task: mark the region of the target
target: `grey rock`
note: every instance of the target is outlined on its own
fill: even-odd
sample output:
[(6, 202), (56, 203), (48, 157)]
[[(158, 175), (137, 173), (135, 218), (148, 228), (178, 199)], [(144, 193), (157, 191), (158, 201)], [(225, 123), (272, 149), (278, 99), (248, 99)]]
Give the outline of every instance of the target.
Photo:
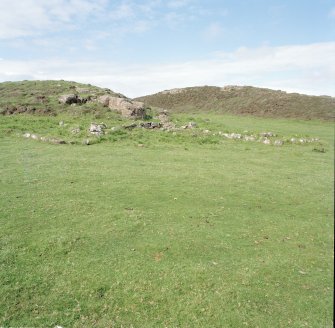
[(104, 134), (104, 130), (105, 130), (107, 126), (103, 123), (98, 124), (96, 123), (91, 123), (89, 130), (90, 133), (97, 136), (100, 136)]
[(123, 125), (123, 128), (126, 129), (131, 130), (137, 127), (137, 124), (135, 123), (134, 123), (127, 125)]
[(140, 126), (147, 129), (151, 129), (160, 128), (162, 127), (162, 123), (158, 122), (143, 122), (145, 123), (141, 123)]
[(122, 115), (123, 117), (130, 118), (143, 118), (145, 115), (145, 110), (144, 105), (142, 102), (132, 101), (130, 99), (123, 97), (117, 97), (108, 95), (104, 95), (99, 97), (98, 97), (97, 101), (100, 103), (104, 106), (116, 111)]
[(275, 137), (276, 135), (272, 132), (264, 132), (260, 133), (260, 136), (263, 137), (268, 137), (266, 138), (271, 137)]
[(80, 128), (73, 128), (71, 131), (72, 134), (76, 134), (80, 133)]

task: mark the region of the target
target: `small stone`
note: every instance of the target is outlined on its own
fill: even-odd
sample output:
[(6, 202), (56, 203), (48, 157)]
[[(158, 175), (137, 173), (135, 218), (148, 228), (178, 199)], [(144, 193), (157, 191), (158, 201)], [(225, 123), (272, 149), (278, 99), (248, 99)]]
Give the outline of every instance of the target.
[(40, 138), (35, 134), (31, 134), (30, 138), (31, 137), (33, 140), (37, 140)]
[(82, 143), (85, 145), (90, 145), (90, 139), (84, 139)]
[(64, 121), (60, 121), (59, 124), (59, 126), (64, 126)]
[(281, 140), (275, 140), (274, 145), (278, 146), (282, 146), (283, 145), (283, 141)]
[(272, 132), (264, 132), (259, 134), (261, 135), (259, 136), (266, 137), (275, 137), (276, 135)]
[(267, 145), (271, 144), (271, 141), (269, 139), (265, 139), (264, 141), (263, 139), (263, 144), (267, 144)]
[(72, 134), (76, 134), (80, 133), (80, 128), (73, 128), (71, 131)]
[(257, 139), (253, 136), (246, 136), (248, 135), (244, 136), (244, 140), (247, 141), (254, 141)]

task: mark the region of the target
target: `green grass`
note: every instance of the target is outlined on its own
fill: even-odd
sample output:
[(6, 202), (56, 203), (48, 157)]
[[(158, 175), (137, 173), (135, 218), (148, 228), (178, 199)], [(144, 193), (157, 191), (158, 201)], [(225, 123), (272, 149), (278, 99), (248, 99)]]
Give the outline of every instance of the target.
[(115, 96), (121, 95), (108, 89), (104, 89), (88, 84), (84, 84), (75, 82), (60, 80), (52, 80), (48, 81), (31, 81), (9, 82), (0, 83), (0, 114), (7, 114), (8, 110), (25, 112), (51, 116), (59, 114), (63, 112), (78, 116), (84, 113), (93, 113), (98, 116), (105, 114), (108, 110), (98, 103), (89, 102), (82, 105), (72, 106), (60, 104), (58, 100), (61, 95), (74, 94), (84, 98), (92, 97), (96, 97), (100, 95), (109, 94)]
[[(78, 140), (86, 137), (88, 124), (95, 118), (89, 115), (77, 117), (64, 115), (55, 117), (22, 116), (5, 116), (0, 118), (0, 210), (0, 326), (15, 327), (156, 327), (332, 327), (333, 277), (333, 125), (325, 122), (277, 120), (216, 115), (174, 115), (173, 120), (180, 125), (191, 120), (198, 123), (199, 128), (194, 131), (181, 131), (176, 134), (160, 131), (136, 130), (109, 134), (93, 146), (69, 145), (55, 145), (22, 138), (21, 134), (26, 131)], [(200, 131), (205, 128), (215, 132), (272, 131), (283, 137), (298, 136), (319, 137), (325, 153), (314, 151), (315, 144), (298, 145), (286, 144), (280, 147), (224, 139), (218, 136), (204, 136)], [(101, 118), (109, 127), (123, 123), (116, 116)], [(76, 138), (67, 132), (75, 124), (83, 127), (83, 133)], [(62, 118), (67, 125), (63, 129), (57, 124)]]

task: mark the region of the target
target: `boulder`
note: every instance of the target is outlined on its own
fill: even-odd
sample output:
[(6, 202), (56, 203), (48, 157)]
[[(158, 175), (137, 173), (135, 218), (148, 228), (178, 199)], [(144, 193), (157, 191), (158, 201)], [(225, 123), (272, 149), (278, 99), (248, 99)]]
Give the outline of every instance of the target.
[(75, 94), (67, 94), (69, 95), (64, 95), (60, 96), (58, 100), (60, 104), (66, 104), (70, 105), (77, 104), (83, 104), (85, 103), (90, 99), (86, 98), (82, 98)]
[(167, 110), (163, 110), (163, 111), (159, 113), (158, 118), (162, 123), (166, 123), (170, 121), (169, 115)]
[(108, 95), (104, 95), (99, 97), (98, 97), (97, 101), (107, 107), (120, 113), (123, 117), (130, 118), (143, 118), (145, 115), (145, 110), (144, 105), (142, 102), (132, 101), (129, 99), (122, 97), (116, 97)]
[(100, 136), (104, 134), (104, 129), (106, 129), (106, 125), (103, 123), (98, 124), (94, 123), (91, 123), (90, 126), (89, 131), (92, 135), (93, 134), (97, 136)]
[(65, 104), (69, 104), (69, 105), (74, 103), (78, 103), (78, 96), (74, 94), (67, 94), (69, 95), (64, 95), (60, 96), (58, 100), (60, 102), (58, 103)]

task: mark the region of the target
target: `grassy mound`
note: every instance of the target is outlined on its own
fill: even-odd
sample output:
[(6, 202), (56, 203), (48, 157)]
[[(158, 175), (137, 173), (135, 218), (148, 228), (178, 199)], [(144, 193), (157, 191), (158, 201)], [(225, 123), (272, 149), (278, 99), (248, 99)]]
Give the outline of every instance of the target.
[(136, 98), (136, 100), (143, 101), (149, 106), (164, 108), (177, 112), (208, 112), (225, 113), (243, 115), (252, 115), (266, 117), (271, 117), (307, 119), (315, 119), (330, 120), (334, 118), (335, 110), (335, 98), (324, 96), (310, 96), (261, 88), (249, 87), (239, 87), (233, 86), (224, 88), (208, 86), (202, 87), (193, 87), (181, 89), (173, 89), (142, 97)]
[(58, 100), (61, 95), (68, 94), (75, 94), (82, 98), (90, 99), (101, 95), (108, 94), (118, 96), (115, 92), (87, 84), (83, 84), (75, 82), (65, 81), (34, 81), (8, 82), (0, 83), (0, 114), (18, 114), (22, 113), (46, 115), (56, 115), (63, 112), (69, 112), (73, 113), (80, 112), (104, 112), (107, 110), (100, 104), (91, 102), (80, 106), (71, 106), (60, 104)]

